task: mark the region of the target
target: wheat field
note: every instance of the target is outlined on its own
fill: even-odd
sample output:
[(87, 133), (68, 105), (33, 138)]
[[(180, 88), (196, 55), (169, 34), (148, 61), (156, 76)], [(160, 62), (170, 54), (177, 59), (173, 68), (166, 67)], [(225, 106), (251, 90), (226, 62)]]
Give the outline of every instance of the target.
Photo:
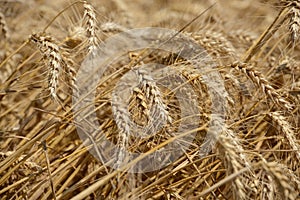
[[(85, 1), (4, 0), (0, 0), (0, 193), (0, 199), (61, 199), (113, 199), (212, 199), (263, 200), (300, 199), (300, 0), (213, 0), (137, 0)], [(74, 102), (84, 85), (78, 75), (82, 68), (89, 69), (88, 63), (92, 63), (102, 49), (104, 43), (117, 35), (146, 27), (156, 27), (177, 31), (178, 35), (201, 47), (201, 52), (192, 59), (187, 59), (182, 51), (170, 52), (165, 49), (162, 42), (158, 41), (160, 48), (151, 51), (147, 48), (127, 50), (110, 58), (110, 66), (104, 70), (94, 89), (92, 115), (87, 106), (78, 108)], [(101, 142), (106, 137), (116, 148), (140, 155), (126, 163), (127, 154), (115, 150), (116, 154), (105, 161), (96, 156), (99, 150), (107, 155), (113, 150), (102, 148)], [(86, 141), (77, 133), (82, 129), (78, 116), (96, 123), (97, 127), (87, 127), (95, 130), (94, 134), (86, 133)], [(211, 131), (215, 107), (222, 111), (223, 122), (217, 132)], [(219, 102), (211, 96), (219, 94), (210, 91), (216, 88), (208, 77), (215, 73), (224, 87), (217, 89), (221, 93)], [(162, 65), (171, 75), (161, 77), (157, 83), (150, 64), (154, 63), (157, 71)], [(152, 155), (154, 162), (139, 166), (139, 174), (131, 171), (144, 157)], [(124, 95), (132, 76), (139, 82), (128, 96)], [(157, 153), (168, 149), (165, 160)], [(93, 77), (93, 70), (84, 77), (87, 81)], [(205, 70), (197, 70), (195, 63), (205, 66)], [(121, 103), (123, 97), (128, 99), (128, 106)], [(172, 82), (173, 90), (163, 85)], [(151, 170), (145, 169), (153, 165), (161, 166)], [(182, 129), (182, 136), (174, 133)], [(177, 96), (177, 92), (183, 95), (183, 99)], [(78, 105), (85, 100), (79, 98)], [(171, 45), (178, 46), (175, 40)], [(151, 136), (153, 130), (159, 130)]]

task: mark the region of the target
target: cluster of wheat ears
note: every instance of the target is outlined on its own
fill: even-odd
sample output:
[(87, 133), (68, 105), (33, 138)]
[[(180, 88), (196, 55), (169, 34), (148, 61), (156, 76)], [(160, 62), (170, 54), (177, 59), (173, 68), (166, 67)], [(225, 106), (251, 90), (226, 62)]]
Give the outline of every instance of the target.
[[(0, 190), (0, 199), (170, 199), (300, 199), (300, 13), (300, 0), (272, 0), (234, 1), (219, 0), (211, 7), (214, 1), (190, 0), (166, 0), (140, 1), (136, 0), (86, 1), (0, 0)], [(76, 131), (79, 125), (74, 119), (82, 110), (73, 111), (72, 98), (80, 85), (76, 81), (76, 76), (81, 64), (87, 57), (95, 53), (101, 43), (111, 36), (136, 27), (162, 27), (179, 31), (201, 46), (213, 62), (214, 68), (199, 73), (192, 63), (180, 56), (180, 52), (167, 52), (162, 49), (146, 53), (144, 49), (124, 53), (104, 74), (97, 87), (94, 102), (95, 117), (102, 131), (94, 137), (95, 143), (87, 146), (79, 137)], [(139, 173), (126, 172), (136, 162), (129, 162), (120, 171), (101, 162), (89, 152), (103, 136), (119, 147), (131, 152), (150, 154), (160, 150), (173, 141), (182, 119), (179, 101), (173, 91), (155, 82), (148, 71), (138, 67), (148, 63), (159, 63), (175, 72), (171, 80), (181, 77), (185, 82), (177, 86), (196, 107), (198, 120), (184, 121), (196, 124), (195, 136), (179, 158), (160, 169)], [(202, 79), (209, 70), (217, 70), (226, 88), (226, 99), (225, 124), (218, 136), (216, 143), (203, 156), (199, 152), (208, 133), (212, 102), (209, 92), (209, 84)], [(132, 91), (127, 108), (112, 103), (112, 93), (118, 82), (128, 71), (135, 69), (139, 83)], [(147, 134), (153, 129), (152, 114), (158, 119), (167, 122), (159, 125), (160, 131), (148, 137), (133, 135), (129, 121), (139, 128), (136, 134)], [(119, 166), (126, 158), (120, 152), (114, 165)], [(194, 93), (185, 92), (184, 84), (190, 85)]]

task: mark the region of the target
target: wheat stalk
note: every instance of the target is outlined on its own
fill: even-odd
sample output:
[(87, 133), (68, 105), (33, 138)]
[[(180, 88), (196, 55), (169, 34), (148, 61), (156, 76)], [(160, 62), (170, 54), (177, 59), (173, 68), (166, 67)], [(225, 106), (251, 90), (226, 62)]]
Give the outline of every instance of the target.
[[(41, 171), (42, 169), (42, 167), (36, 163), (34, 162), (28, 161), (26, 160), (23, 164), (25, 168), (27, 168), (31, 170), (37, 171)], [(0, 161), (1, 161), (8, 157), (13, 155), (14, 153), (14, 151), (9, 151), (5, 152), (0, 152)], [(15, 162), (18, 163), (16, 162), (21, 162), (26, 156), (27, 155), (23, 155), (19, 156)]]

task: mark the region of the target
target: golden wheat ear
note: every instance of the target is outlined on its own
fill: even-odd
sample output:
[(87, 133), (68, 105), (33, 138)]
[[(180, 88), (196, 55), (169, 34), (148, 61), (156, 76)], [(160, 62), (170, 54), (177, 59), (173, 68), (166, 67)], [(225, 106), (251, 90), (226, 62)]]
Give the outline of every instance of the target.
[(119, 24), (112, 22), (107, 22), (102, 24), (101, 24), (100, 28), (102, 32), (103, 31), (104, 33), (117, 32), (123, 32), (129, 29)]
[(41, 53), (46, 59), (47, 63), (48, 75), (48, 88), (50, 92), (50, 96), (54, 99), (56, 100), (58, 99), (57, 94), (57, 89), (59, 85), (58, 83), (59, 79), (59, 75), (61, 71), (63, 62), (62, 57), (60, 53), (60, 49), (58, 45), (55, 43), (53, 38), (49, 36), (43, 36), (39, 34), (33, 34), (28, 38), (35, 44), (36, 44), (39, 49)]
[(95, 49), (96, 51), (98, 44), (99, 46), (99, 40), (97, 36), (97, 30), (98, 28), (96, 15), (94, 7), (89, 3), (86, 1), (83, 2), (84, 12), (84, 18), (86, 25), (86, 30), (88, 38), (88, 53), (95, 53)]
[(291, 104), (279, 94), (263, 76), (259, 72), (252, 69), (247, 66), (247, 64), (236, 62), (232, 64), (229, 66), (241, 72), (250, 78), (253, 82), (259, 86), (264, 94), (265, 94), (274, 101), (277, 105), (285, 108), (289, 110), (290, 110), (293, 108)]
[(299, 142), (297, 142), (296, 134), (291, 125), (286, 119), (280, 112), (271, 112), (266, 115), (271, 118), (276, 127), (278, 128), (279, 132), (283, 134), (286, 138), (289, 144), (295, 152), (296, 156), (296, 157), (300, 163), (300, 146)]
[(75, 65), (76, 65), (74, 61), (71, 57), (70, 53), (66, 51), (62, 51), (63, 65), (64, 63), (66, 78), (69, 84), (69, 88), (72, 90), (78, 91), (78, 88), (76, 84), (76, 72)]
[(300, 23), (300, 2), (297, 0), (283, 0), (282, 3), (288, 10), (287, 16), (289, 19), (289, 25), (290, 37), (290, 41), (295, 47), (295, 45), (299, 39)]
[(286, 173), (284, 173), (283, 169), (279, 166), (277, 162), (267, 162), (264, 158), (263, 161), (261, 164), (262, 167), (264, 171), (272, 177), (270, 185), (275, 183), (276, 187), (277, 185), (277, 190), (282, 199), (286, 199), (291, 200), (297, 199), (297, 197), (299, 197), (297, 193), (298, 193), (293, 187), (292, 183), (291, 185), (291, 180)]
[(1, 30), (5, 39), (9, 38), (9, 31), (7, 23), (5, 19), (5, 17), (3, 13), (1, 11), (0, 14), (0, 24)]
[[(224, 127), (224, 131), (221, 134), (219, 138), (218, 137), (219, 143), (218, 149), (221, 154), (220, 156), (226, 167), (226, 170), (228, 175), (236, 173), (246, 167), (250, 171), (252, 167), (250, 161), (246, 154), (244, 153), (244, 149), (240, 142), (237, 134), (230, 129)], [(234, 193), (235, 199), (247, 199), (247, 195), (251, 193), (255, 193), (253, 188), (247, 186), (248, 183), (254, 182), (255, 178), (254, 173), (246, 173), (239, 176), (234, 180), (232, 181), (232, 185), (234, 189), (233, 191)]]

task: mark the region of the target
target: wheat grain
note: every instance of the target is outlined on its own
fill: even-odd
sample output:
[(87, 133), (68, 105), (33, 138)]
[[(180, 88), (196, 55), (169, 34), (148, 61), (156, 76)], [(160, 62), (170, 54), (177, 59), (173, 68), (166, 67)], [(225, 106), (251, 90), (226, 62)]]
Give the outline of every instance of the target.
[(277, 105), (282, 106), (289, 110), (293, 109), (292, 108), (292, 106), (289, 102), (279, 95), (279, 94), (270, 84), (259, 72), (252, 69), (248, 68), (247, 64), (236, 62), (232, 64), (229, 66), (243, 73), (248, 76), (251, 80), (259, 86), (264, 93), (274, 101)]
[(296, 7), (292, 7), (290, 11), (291, 13), (290, 25), (289, 28), (291, 32), (291, 41), (295, 46), (295, 44), (298, 40), (299, 36), (300, 24), (300, 2), (297, 2), (297, 6)]
[(51, 97), (56, 100), (57, 100), (57, 96), (58, 80), (60, 72), (62, 67), (61, 66), (63, 62), (60, 52), (59, 46), (55, 43), (52, 37), (48, 36), (42, 36), (38, 34), (33, 34), (30, 36), (30, 40), (35, 43), (38, 47), (43, 56), (47, 57), (48, 64), (47, 69), (48, 67), (48, 85), (50, 92)]
[(138, 115), (139, 124), (140, 122), (142, 125), (146, 125), (146, 124), (149, 120), (149, 114), (150, 116), (149, 107), (147, 103), (147, 99), (144, 92), (138, 87), (134, 87), (136, 88), (133, 88), (133, 98), (130, 103), (130, 110), (132, 110), (137, 109)]

